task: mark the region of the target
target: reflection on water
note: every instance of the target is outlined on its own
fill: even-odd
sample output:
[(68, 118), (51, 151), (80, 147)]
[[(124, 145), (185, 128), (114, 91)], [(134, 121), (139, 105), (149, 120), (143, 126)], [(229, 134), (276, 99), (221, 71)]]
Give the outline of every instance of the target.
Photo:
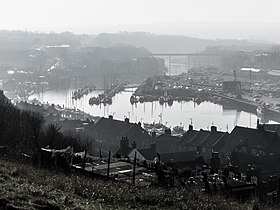
[(38, 98), (40, 102), (45, 102), (57, 104), (71, 108), (75, 107), (85, 112), (95, 116), (103, 116), (108, 117), (108, 115), (113, 115), (115, 119), (123, 120), (127, 116), (131, 122), (142, 122), (149, 123), (162, 121), (163, 124), (173, 127), (182, 123), (185, 127), (186, 130), (192, 120), (195, 129), (210, 129), (211, 125), (217, 125), (218, 130), (231, 131), (235, 125), (239, 125), (247, 127), (256, 127), (257, 116), (247, 112), (225, 109), (220, 105), (214, 104), (210, 102), (204, 102), (198, 105), (191, 102), (180, 102), (174, 101), (173, 106), (168, 106), (167, 104), (161, 105), (157, 102), (151, 102), (131, 104), (129, 99), (132, 94), (131, 92), (122, 92), (113, 97), (112, 101), (113, 101), (112, 105), (108, 105), (104, 106), (103, 104), (90, 106), (89, 101), (90, 97), (96, 96), (102, 91), (95, 91), (83, 97), (77, 101), (71, 98), (71, 90), (67, 91), (49, 91), (31, 96), (30, 99), (34, 98)]

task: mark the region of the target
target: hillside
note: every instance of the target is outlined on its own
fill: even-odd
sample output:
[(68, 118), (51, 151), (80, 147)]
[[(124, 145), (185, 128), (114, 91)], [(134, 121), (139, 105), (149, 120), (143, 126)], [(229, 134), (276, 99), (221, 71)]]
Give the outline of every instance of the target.
[(241, 48), (247, 49), (251, 49), (257, 47), (264, 47), (266, 44), (260, 44), (252, 43), (246, 40), (226, 40), (228, 39), (220, 40), (202, 39), (185, 36), (179, 35), (158, 35), (147, 33), (143, 33), (138, 32), (134, 33), (117, 33), (113, 34), (105, 33), (98, 35), (95, 39), (95, 46), (107, 47), (116, 45), (120, 43), (132, 45), (138, 47), (144, 47), (153, 53), (187, 53), (191, 52), (202, 51), (208, 46), (237, 46)]
[(50, 209), (54, 210), (59, 209), (135, 209), (258, 209), (258, 205), (250, 204), (239, 204), (234, 201), (225, 199), (221, 197), (215, 196), (210, 197), (193, 189), (173, 188), (168, 189), (164, 188), (149, 187), (142, 188), (122, 183), (114, 182), (107, 180), (91, 179), (75, 175), (67, 175), (57, 172), (53, 172), (35, 168), (29, 165), (0, 160), (0, 209)]

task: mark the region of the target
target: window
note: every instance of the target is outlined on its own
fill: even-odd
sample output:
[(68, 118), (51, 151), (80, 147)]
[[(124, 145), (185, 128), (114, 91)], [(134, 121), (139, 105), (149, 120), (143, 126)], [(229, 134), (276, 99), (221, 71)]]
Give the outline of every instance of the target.
[(241, 180), (245, 182), (246, 182), (247, 176), (246, 174), (241, 173)]

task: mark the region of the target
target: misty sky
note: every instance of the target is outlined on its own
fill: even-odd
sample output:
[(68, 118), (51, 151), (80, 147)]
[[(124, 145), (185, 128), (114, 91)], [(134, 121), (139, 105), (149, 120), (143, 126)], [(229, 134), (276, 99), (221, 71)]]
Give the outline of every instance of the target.
[(84, 32), (88, 33), (91, 27), (97, 29), (101, 32), (110, 26), (115, 25), (119, 26), (137, 24), (151, 24), (159, 22), (180, 21), (196, 21), (251, 22), (257, 23), (280, 22), (280, 0), (1, 0), (0, 7), (0, 29), (15, 29), (37, 31), (68, 31)]

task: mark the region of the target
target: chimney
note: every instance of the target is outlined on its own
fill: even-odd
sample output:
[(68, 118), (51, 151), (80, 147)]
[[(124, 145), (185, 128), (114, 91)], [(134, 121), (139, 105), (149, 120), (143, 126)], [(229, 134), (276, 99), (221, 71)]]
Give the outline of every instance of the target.
[(157, 135), (155, 131), (152, 132), (152, 137), (153, 139), (156, 138)]
[(125, 136), (121, 138), (120, 145), (121, 148), (129, 147), (129, 141), (127, 137)]
[(109, 119), (112, 120), (113, 120), (113, 115), (109, 115)]
[(190, 123), (189, 127), (189, 131), (193, 131), (193, 127)]
[(165, 134), (171, 135), (171, 129), (165, 129)]
[(154, 142), (155, 143), (151, 143), (150, 148), (151, 146), (151, 150), (153, 150), (156, 154), (156, 143)]
[(261, 131), (262, 131), (266, 130), (264, 128), (264, 124), (261, 124), (258, 118), (257, 120), (257, 129)]
[(219, 158), (219, 153), (217, 152), (212, 152), (212, 158)]
[(129, 123), (129, 119), (127, 118), (126, 117), (124, 121), (127, 123)]
[(139, 120), (138, 125), (139, 126), (141, 127), (141, 122)]
[(131, 149), (136, 149), (136, 142), (134, 140), (131, 146), (133, 148)]
[(217, 131), (217, 127), (215, 126), (211, 126), (211, 132), (216, 132)]

